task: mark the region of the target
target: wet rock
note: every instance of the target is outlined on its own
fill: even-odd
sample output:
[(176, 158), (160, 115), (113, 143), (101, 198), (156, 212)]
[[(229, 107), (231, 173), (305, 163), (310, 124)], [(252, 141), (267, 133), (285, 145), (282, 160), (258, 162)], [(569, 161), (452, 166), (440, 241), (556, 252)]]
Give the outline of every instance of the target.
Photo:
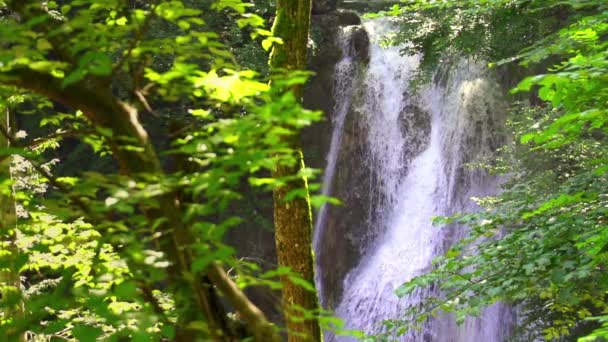
[(335, 11), (337, 7), (337, 0), (313, 0), (312, 14), (326, 14), (330, 12)]
[(335, 104), (333, 96), (334, 76), (335, 66), (342, 56), (341, 50), (337, 43), (338, 28), (336, 11), (327, 15), (312, 15), (311, 37), (314, 48), (309, 50), (308, 63), (308, 69), (314, 73), (304, 89), (304, 106), (308, 109), (324, 111), (325, 119), (301, 130), (301, 141), (303, 146), (306, 165), (315, 168), (324, 168), (331, 137), (331, 114)]
[(361, 62), (365, 64), (369, 63), (370, 57), (370, 40), (367, 32), (364, 27), (359, 25), (355, 26), (349, 26), (344, 29), (347, 35), (350, 36), (350, 42), (349, 55), (353, 56), (356, 60)]
[(361, 20), (359, 16), (356, 12), (347, 10), (339, 10), (337, 13), (337, 22), (339, 26), (361, 25)]
[(373, 170), (365, 159), (369, 152), (366, 145), (367, 128), (360, 118), (361, 114), (352, 108), (347, 115), (336, 167), (334, 177), (332, 193), (343, 203), (337, 206), (328, 206), (327, 211), (323, 237), (317, 252), (317, 263), (322, 271), (319, 276), (325, 290), (323, 294), (322, 302), (326, 308), (335, 309), (340, 302), (343, 294), (344, 280), (349, 272), (359, 264), (362, 256), (375, 237), (370, 234), (374, 231), (369, 227), (372, 220), (370, 206), (376, 200), (372, 198), (373, 179), (378, 179)]
[[(344, 278), (359, 262), (368, 241), (360, 237), (368, 235), (369, 229), (369, 221), (370, 190), (373, 186), (370, 182), (372, 172), (364, 159), (367, 154), (366, 147), (366, 126), (356, 110), (357, 104), (353, 103), (346, 117), (342, 141), (336, 163), (332, 194), (341, 200), (343, 205), (327, 207), (323, 238), (317, 251), (316, 261), (321, 270), (319, 276), (325, 290), (322, 302), (326, 308), (335, 308), (342, 295)], [(361, 21), (354, 12), (346, 13), (335, 11), (328, 14), (312, 16), (312, 37), (315, 49), (309, 57), (309, 69), (315, 73), (305, 88), (304, 99), (305, 106), (310, 109), (321, 110), (325, 113), (325, 120), (304, 129), (301, 136), (307, 166), (318, 168), (325, 168), (332, 134), (332, 122), (335, 114), (336, 100), (334, 95), (335, 79), (335, 66), (343, 56), (338, 37), (340, 26), (346, 26), (349, 39), (348, 55), (353, 56), (361, 65), (369, 62), (369, 38), (364, 28), (358, 25)], [(354, 73), (352, 82), (359, 82), (358, 76)], [(354, 94), (353, 99), (361, 98), (362, 94)]]
[[(414, 103), (408, 103), (403, 109), (400, 115), (399, 120), (401, 132), (406, 142), (404, 149), (406, 155), (404, 160), (411, 160), (425, 149), (430, 140), (431, 123), (430, 114)], [(404, 96), (407, 98), (407, 94)]]
[(365, 29), (359, 26), (353, 34), (352, 39), (353, 48), (356, 56), (357, 60), (361, 61), (366, 64), (369, 63), (370, 57), (369, 51), (370, 43), (369, 37)]

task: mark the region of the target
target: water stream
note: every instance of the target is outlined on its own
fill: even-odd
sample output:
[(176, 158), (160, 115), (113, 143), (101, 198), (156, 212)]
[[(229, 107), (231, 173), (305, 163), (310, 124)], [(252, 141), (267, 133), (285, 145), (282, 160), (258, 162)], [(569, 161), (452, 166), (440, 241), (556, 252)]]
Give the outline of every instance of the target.
[[(341, 166), (336, 162), (340, 147), (345, 115), (354, 109), (359, 114), (366, 132), (366, 155), (352, 157), (373, 168), (370, 192), (368, 209), (373, 220), (365, 223), (376, 238), (362, 247), (362, 258), (344, 279), (341, 299), (334, 309), (350, 328), (361, 329), (370, 334), (383, 332), (382, 321), (399, 318), (404, 309), (420, 300), (422, 293), (401, 299), (394, 294), (395, 289), (413, 277), (430, 268), (432, 260), (465, 232), (465, 227), (440, 228), (432, 226), (431, 221), (434, 216), (449, 215), (456, 212), (477, 209), (470, 197), (481, 197), (497, 192), (499, 181), (481, 171), (467, 168), (465, 164), (491, 155), (504, 141), (501, 131), (502, 114), (504, 110), (500, 87), (487, 76), (483, 64), (465, 60), (457, 61), (437, 72), (435, 82), (416, 93), (410, 89), (410, 82), (419, 63), (418, 56), (402, 57), (398, 46), (384, 48), (380, 46), (381, 38), (395, 28), (388, 19), (374, 19), (363, 24), (371, 39), (369, 64), (360, 82), (353, 76), (357, 66), (348, 51), (348, 33), (340, 36), (344, 57), (336, 67), (335, 82), (336, 107), (333, 114), (333, 132), (323, 187), (324, 194), (332, 194), (332, 183), (335, 172)], [(488, 342), (504, 340), (509, 335), (512, 317), (511, 311), (503, 305), (498, 304), (484, 311), (479, 318), (467, 320), (463, 326), (457, 326), (451, 317), (442, 317), (427, 323), (423, 331), (410, 333), (397, 339), (404, 341), (481, 341)], [(326, 233), (326, 210), (321, 208), (315, 228), (315, 248)], [(353, 100), (353, 93), (364, 94), (360, 99)], [(321, 283), (320, 291), (331, 291)], [(329, 340), (349, 340), (328, 336)], [(317, 272), (332, 272), (325, 268)]]

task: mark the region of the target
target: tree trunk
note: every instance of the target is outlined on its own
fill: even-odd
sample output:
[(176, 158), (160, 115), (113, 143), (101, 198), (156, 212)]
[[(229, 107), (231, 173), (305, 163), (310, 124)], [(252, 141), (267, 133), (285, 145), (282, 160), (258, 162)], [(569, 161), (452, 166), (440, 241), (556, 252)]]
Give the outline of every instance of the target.
[[(0, 250), (8, 251), (8, 255), (2, 256), (13, 261), (18, 251), (15, 243), (16, 237), (16, 210), (14, 196), (0, 192)], [(0, 284), (5, 291), (14, 291), (17, 295), (21, 290), (20, 274), (13, 262), (8, 261), (11, 266), (7, 269), (0, 269)], [(4, 319), (20, 320), (24, 315), (22, 302), (20, 300), (19, 303), (11, 308), (4, 307)], [(10, 165), (12, 158), (9, 156), (0, 156), (0, 174), (11, 177)], [(8, 130), (11, 126), (10, 114), (9, 109), (0, 107), (0, 124)], [(4, 136), (0, 134), (0, 149), (10, 147), (9, 141)], [(16, 340), (20, 342), (26, 340), (24, 332), (17, 335)], [(3, 301), (9, 293), (0, 293)]]
[[(274, 214), (275, 238), (279, 265), (289, 267), (309, 283), (314, 284), (314, 274), (312, 250), (312, 218), (306, 178), (299, 178), (276, 189), (273, 194), (274, 200)], [(273, 29), (273, 35), (282, 39), (284, 44), (275, 45), (270, 57), (270, 65), (272, 70), (305, 70), (306, 66), (308, 36), (311, 16), (311, 0), (277, 0), (277, 13)], [(291, 282), (288, 277), (283, 277), (282, 301), (288, 327), (288, 338), (289, 342), (308, 341), (321, 341), (321, 333), (317, 318), (303, 320), (300, 309), (315, 313), (318, 309), (317, 294)], [(296, 175), (304, 166), (303, 156), (297, 135), (287, 142), (294, 151), (295, 165), (278, 165), (272, 176), (278, 178)], [(297, 197), (289, 202), (284, 199), (289, 192), (298, 189), (306, 189), (306, 198)], [(301, 87), (294, 87), (293, 92), (299, 99), (301, 96)]]

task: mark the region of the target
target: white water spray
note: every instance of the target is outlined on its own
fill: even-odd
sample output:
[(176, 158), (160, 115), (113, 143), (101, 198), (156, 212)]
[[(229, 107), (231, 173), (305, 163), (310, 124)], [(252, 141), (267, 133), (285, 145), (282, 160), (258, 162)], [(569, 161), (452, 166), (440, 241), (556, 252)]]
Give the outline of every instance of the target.
[[(444, 85), (436, 84), (424, 90), (415, 98), (411, 97), (410, 81), (418, 65), (418, 57), (400, 57), (400, 47), (381, 48), (378, 40), (395, 28), (387, 19), (367, 21), (365, 27), (372, 41), (369, 66), (362, 83), (365, 96), (358, 110), (366, 122), (369, 155), (363, 157), (376, 171), (372, 198), (382, 198), (382, 203), (370, 204), (370, 210), (376, 210), (371, 228), (379, 236), (357, 266), (345, 278), (342, 299), (336, 311), (346, 322), (348, 327), (362, 330), (370, 334), (383, 332), (382, 321), (400, 318), (406, 307), (419, 302), (421, 294), (399, 299), (394, 292), (400, 285), (430, 268), (432, 259), (444, 250), (447, 244), (464, 233), (461, 228), (449, 234), (431, 224), (432, 218), (464, 210), (476, 210), (470, 197), (488, 195), (497, 192), (497, 180), (479, 171), (468, 170), (464, 164), (480, 157), (489, 157), (500, 143), (500, 135), (496, 131), (501, 115), (502, 105), (499, 87), (488, 79), (481, 64), (463, 61), (453, 66)], [(510, 317), (509, 310), (498, 305), (488, 309), (477, 319), (469, 319), (463, 327), (457, 327), (451, 318), (442, 318), (429, 323), (427, 331), (420, 333), (410, 333), (398, 339), (405, 341), (482, 341), (486, 342), (501, 341), (508, 336), (510, 324), (502, 321)], [(349, 63), (345, 57), (337, 67), (336, 80), (337, 92), (334, 128), (323, 189), (330, 193), (345, 115), (352, 104), (353, 84), (344, 84), (343, 77), (350, 75), (343, 68)], [(315, 231), (315, 247), (323, 235), (324, 213), (322, 209)]]

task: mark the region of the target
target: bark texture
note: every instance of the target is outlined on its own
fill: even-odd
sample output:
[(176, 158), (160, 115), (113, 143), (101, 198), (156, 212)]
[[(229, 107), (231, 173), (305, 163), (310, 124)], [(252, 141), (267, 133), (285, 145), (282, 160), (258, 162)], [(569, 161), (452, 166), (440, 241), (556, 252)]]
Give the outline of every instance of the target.
[[(314, 274), (312, 250), (312, 218), (306, 178), (298, 178), (274, 190), (274, 210), (275, 238), (279, 265), (289, 267), (309, 283), (314, 284)], [(311, 15), (311, 0), (277, 0), (277, 14), (273, 28), (273, 34), (283, 40), (283, 44), (275, 45), (270, 57), (271, 70), (306, 70), (307, 46)], [(321, 334), (317, 318), (303, 319), (301, 309), (311, 312), (318, 309), (318, 301), (316, 293), (292, 282), (287, 277), (283, 277), (282, 301), (286, 317), (289, 342), (310, 341), (321, 341)], [(298, 139), (295, 137), (287, 142), (294, 151), (296, 163), (292, 165), (279, 165), (272, 176), (276, 178), (296, 175), (304, 166), (303, 157)], [(285, 200), (286, 194), (297, 189), (306, 189), (306, 198), (298, 197), (290, 201)], [(294, 87), (293, 91), (297, 97), (301, 98), (301, 87)]]

